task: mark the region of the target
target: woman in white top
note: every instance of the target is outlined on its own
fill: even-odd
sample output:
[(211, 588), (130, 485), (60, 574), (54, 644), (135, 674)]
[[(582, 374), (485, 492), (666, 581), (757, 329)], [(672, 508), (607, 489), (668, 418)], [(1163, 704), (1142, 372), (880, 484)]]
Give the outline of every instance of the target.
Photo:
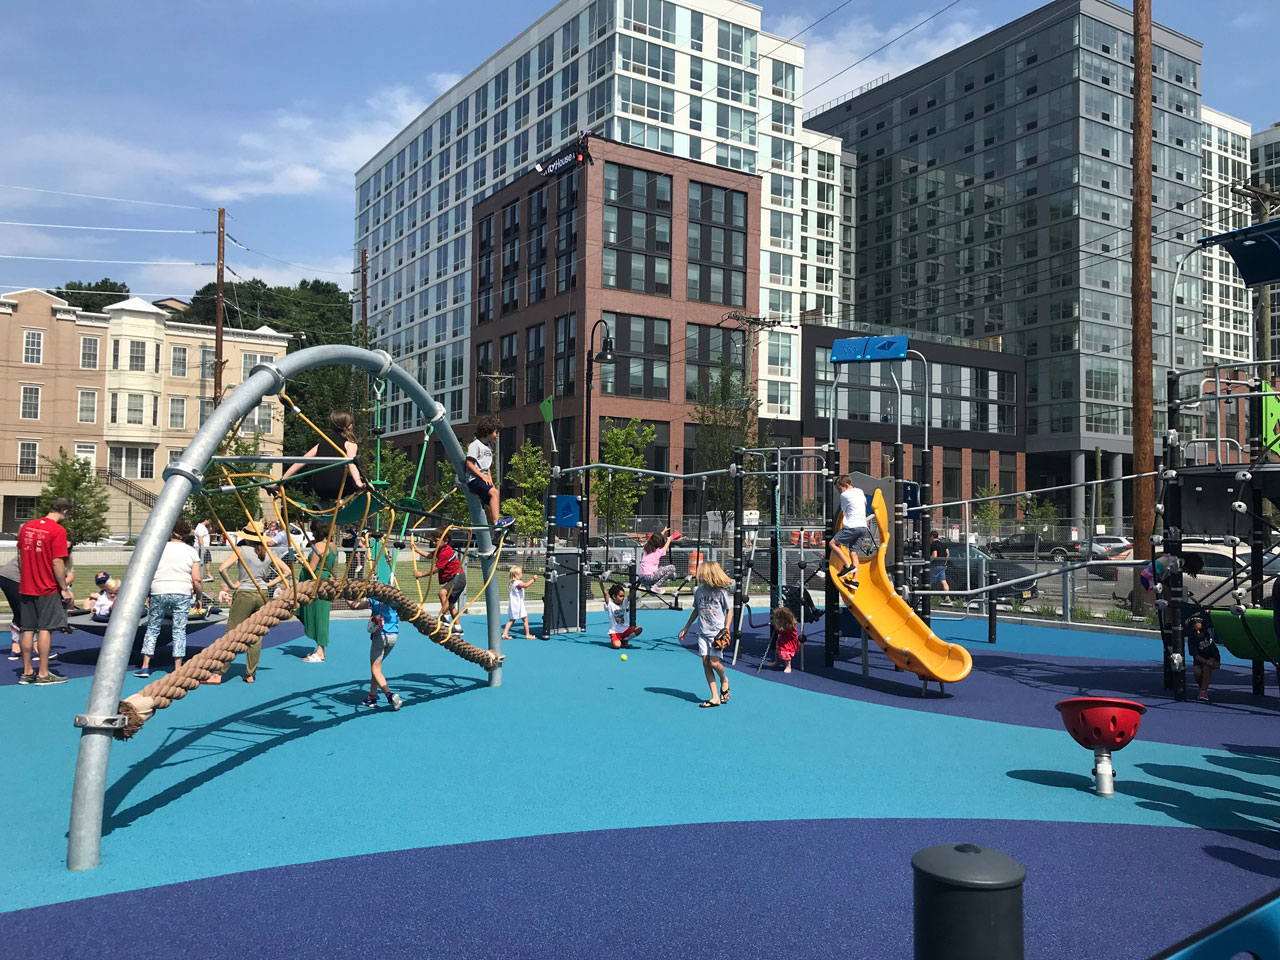
[(200, 554), (189, 542), (192, 532), (190, 524), (180, 519), (174, 526), (170, 540), (164, 547), (153, 578), (147, 627), (142, 649), (143, 654), (141, 668), (133, 675), (144, 678), (150, 675), (150, 660), (154, 654), (164, 617), (171, 615), (175, 669), (181, 666), (186, 652), (186, 632), (188, 616), (194, 596), (200, 593), (202, 586)]
[[(280, 563), (268, 549), (273, 538), (270, 528), (264, 533), (259, 521), (251, 521), (237, 536), (238, 558), (235, 550), (219, 565), (218, 572), (226, 587), (232, 594), (226, 627), (227, 632), (251, 616), (265, 605), (273, 589), (283, 582), (276, 564)], [(242, 678), (247, 683), (254, 683), (261, 652), (260, 638), (255, 637), (250, 640), (246, 653), (246, 671)], [(226, 668), (225, 663), (213, 668), (205, 684), (220, 684)], [(239, 580), (233, 584), (227, 572), (238, 563), (240, 570)]]

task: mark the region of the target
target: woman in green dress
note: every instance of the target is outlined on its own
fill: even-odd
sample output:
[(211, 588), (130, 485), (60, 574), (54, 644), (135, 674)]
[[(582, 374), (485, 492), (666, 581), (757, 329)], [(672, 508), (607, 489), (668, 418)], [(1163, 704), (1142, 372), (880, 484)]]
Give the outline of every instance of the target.
[[(329, 640), (331, 601), (316, 599), (302, 607), (299, 616), (303, 623), (305, 635), (316, 643), (316, 651), (302, 658), (304, 662), (315, 663), (324, 661)], [(319, 578), (333, 578), (337, 552), (329, 541), (330, 521), (316, 517), (310, 525), (313, 541), (307, 563), (311, 569), (316, 571)], [(312, 580), (313, 576), (304, 565), (298, 576), (299, 581)]]

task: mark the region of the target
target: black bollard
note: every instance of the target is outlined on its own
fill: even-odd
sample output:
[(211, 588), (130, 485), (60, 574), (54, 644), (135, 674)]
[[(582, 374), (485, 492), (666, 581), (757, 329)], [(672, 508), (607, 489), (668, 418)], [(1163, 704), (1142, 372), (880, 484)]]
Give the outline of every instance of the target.
[[(997, 627), (997, 602), (994, 590), (989, 590), (987, 596), (988, 630), (988, 641), (991, 645), (996, 643)], [(994, 587), (999, 581), (999, 576), (994, 572), (988, 572), (988, 587)]]
[(911, 859), (914, 877), (914, 960), (1024, 960), (1023, 884), (1027, 875), (1023, 866), (1002, 853), (969, 844), (945, 844), (920, 850)]

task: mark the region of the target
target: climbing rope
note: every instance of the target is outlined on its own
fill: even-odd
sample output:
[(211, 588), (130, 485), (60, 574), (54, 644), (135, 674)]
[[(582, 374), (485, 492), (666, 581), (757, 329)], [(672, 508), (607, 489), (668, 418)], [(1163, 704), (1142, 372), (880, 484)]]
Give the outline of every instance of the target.
[(496, 669), (505, 658), (493, 651), (478, 648), (453, 635), (436, 638), (438, 626), (434, 617), (424, 616), (421, 605), (414, 603), (396, 588), (377, 582), (353, 581), (339, 578), (308, 581), (298, 585), (295, 592), (270, 601), (251, 616), (185, 662), (181, 667), (153, 682), (120, 703), (118, 712), (126, 718), (126, 726), (114, 732), (118, 739), (131, 739), (154, 714), (198, 687), (213, 674), (213, 667), (229, 664), (255, 640), (260, 641), (271, 629), (292, 616), (298, 607), (317, 600), (344, 599), (358, 601), (371, 597), (394, 608), (405, 621), (413, 623), (418, 631), (454, 654), (489, 671)]

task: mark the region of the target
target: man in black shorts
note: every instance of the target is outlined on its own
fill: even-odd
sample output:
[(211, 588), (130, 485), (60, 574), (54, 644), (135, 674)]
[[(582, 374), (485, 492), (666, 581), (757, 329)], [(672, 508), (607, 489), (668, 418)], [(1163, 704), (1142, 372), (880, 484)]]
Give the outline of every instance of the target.
[[(69, 555), (67, 532), (61, 524), (70, 512), (71, 503), (67, 498), (59, 497), (53, 500), (46, 516), (23, 525), (18, 536), (18, 549), (20, 558), (19, 621), (22, 627), (21, 650), (23, 670), (18, 682), (26, 684), (49, 685), (65, 683), (67, 679), (49, 670), (51, 631), (66, 626), (66, 601), (74, 598), (67, 586), (66, 560)], [(32, 668), (33, 641), (40, 663), (38, 675)]]
[(482, 502), (490, 525), (498, 530), (513, 524), (513, 517), (499, 518), (499, 494), (492, 482), (491, 469), (493, 457), (492, 444), (496, 442), (501, 424), (497, 417), (483, 416), (478, 420), (475, 432), (475, 440), (468, 446), (465, 465), (467, 473), (465, 478), (468, 489)]

